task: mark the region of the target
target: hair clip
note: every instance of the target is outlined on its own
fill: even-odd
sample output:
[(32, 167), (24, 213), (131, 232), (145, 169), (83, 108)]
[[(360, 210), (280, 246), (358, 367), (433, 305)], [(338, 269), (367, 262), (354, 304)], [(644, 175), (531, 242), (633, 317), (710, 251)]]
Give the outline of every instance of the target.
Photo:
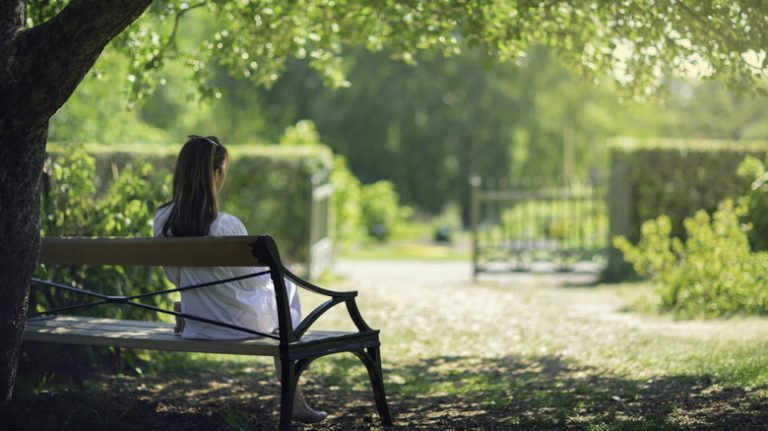
[(204, 137), (197, 135), (188, 135), (188, 139), (192, 140), (193, 139), (200, 139), (204, 140), (208, 142), (214, 146), (219, 146), (221, 145), (212, 138), (214, 137)]

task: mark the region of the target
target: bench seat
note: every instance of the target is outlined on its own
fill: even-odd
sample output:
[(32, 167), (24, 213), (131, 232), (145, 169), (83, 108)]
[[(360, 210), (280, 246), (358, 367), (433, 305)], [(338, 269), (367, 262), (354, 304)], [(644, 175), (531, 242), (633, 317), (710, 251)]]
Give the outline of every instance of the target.
[[(98, 346), (108, 346), (143, 349), (209, 353), (236, 354), (268, 356), (279, 356), (279, 341), (267, 338), (252, 338), (240, 340), (217, 340), (185, 339), (173, 332), (173, 324), (162, 322), (154, 322), (78, 316), (54, 316), (28, 319), (23, 338), (28, 341), (49, 342)], [(326, 331), (309, 331), (301, 337), (300, 342), (307, 342), (351, 334), (347, 332)]]

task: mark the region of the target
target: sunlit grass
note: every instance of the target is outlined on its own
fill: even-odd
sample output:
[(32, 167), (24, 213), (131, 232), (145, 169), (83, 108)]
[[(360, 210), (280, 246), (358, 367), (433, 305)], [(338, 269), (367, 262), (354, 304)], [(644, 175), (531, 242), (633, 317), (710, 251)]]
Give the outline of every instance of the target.
[(467, 261), (471, 258), (471, 250), (470, 246), (471, 236), (470, 231), (450, 230), (450, 242), (441, 243), (434, 241), (435, 230), (440, 226), (433, 223), (418, 221), (411, 221), (398, 226), (394, 236), (383, 241), (370, 238), (351, 244), (344, 244), (339, 247), (340, 257), (354, 259), (385, 259), (390, 260), (409, 259)]
[(414, 259), (437, 260), (466, 260), (470, 259), (471, 253), (469, 249), (465, 248), (458, 248), (446, 245), (426, 243), (406, 242), (392, 242), (383, 244), (363, 244), (346, 248), (343, 252), (344, 258), (359, 259)]

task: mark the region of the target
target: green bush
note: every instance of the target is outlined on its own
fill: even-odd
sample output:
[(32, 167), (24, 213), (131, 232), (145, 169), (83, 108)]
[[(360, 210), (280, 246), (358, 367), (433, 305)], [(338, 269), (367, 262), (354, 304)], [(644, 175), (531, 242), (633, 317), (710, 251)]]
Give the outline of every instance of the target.
[(334, 187), (333, 202), (333, 235), (335, 242), (348, 243), (359, 241), (367, 235), (383, 241), (393, 235), (402, 234), (405, 220), (411, 217), (411, 208), (399, 205), (399, 197), (391, 181), (380, 181), (364, 186), (349, 169), (343, 156), (336, 156), (333, 171), (331, 175), (331, 181)]
[(761, 251), (768, 250), (768, 170), (763, 162), (752, 156), (748, 156), (739, 166), (737, 174), (741, 178), (749, 185), (740, 199), (739, 204), (747, 208), (746, 220), (750, 223), (749, 239), (752, 250)]
[(662, 308), (683, 317), (701, 316), (706, 317), (723, 316), (735, 314), (764, 314), (768, 312), (768, 254), (761, 252), (751, 252), (747, 236), (748, 226), (741, 221), (747, 210), (743, 207), (734, 207), (732, 200), (724, 200), (711, 217), (705, 210), (698, 211), (695, 216), (684, 220), (687, 239), (683, 241), (674, 236), (671, 220), (666, 214), (642, 224), (640, 241), (634, 247), (625, 237), (619, 237), (613, 242), (640, 275), (649, 276), (657, 283)]
[(344, 156), (336, 155), (330, 179), (334, 187), (332, 207), (333, 211), (333, 238), (338, 243), (347, 243), (359, 240), (362, 236), (362, 219), (360, 203), (361, 187), (360, 181), (349, 169)]
[(279, 145), (284, 146), (315, 147), (322, 146), (320, 136), (314, 123), (310, 120), (299, 120), (295, 126), (290, 126), (286, 128), (279, 140)]
[(683, 220), (701, 209), (712, 213), (723, 199), (740, 197), (748, 187), (749, 181), (733, 174), (748, 154), (763, 159), (768, 153), (768, 143), (760, 142), (707, 141), (701, 140), (666, 140), (662, 139), (646, 140), (617, 139), (611, 142), (612, 167), (624, 166), (627, 170), (631, 206), (629, 210), (630, 230), (626, 233), (631, 242), (639, 240), (640, 226), (643, 222), (665, 214), (670, 218), (672, 236), (685, 238)]
[(381, 180), (374, 183), (362, 186), (360, 197), (360, 203), (362, 220), (362, 224), (370, 236), (383, 240), (393, 235), (399, 226), (403, 224), (405, 219), (410, 216), (410, 208), (399, 206), (399, 198), (392, 182), (387, 180)]
[[(346, 159), (340, 155), (334, 155), (332, 169), (328, 178), (333, 187), (333, 193), (331, 199), (331, 209), (330, 234), (335, 243), (350, 243), (359, 240), (363, 231), (361, 223), (360, 194), (361, 184), (358, 178), (349, 169)], [(319, 134), (314, 123), (310, 120), (300, 120), (295, 126), (287, 127), (279, 141), (279, 146), (319, 148), (323, 147)]]
[[(43, 181), (43, 193), (41, 201), (42, 236), (152, 236), (152, 220), (157, 207), (169, 192), (170, 174), (156, 171), (152, 165), (138, 159), (123, 167), (122, 172), (107, 186), (102, 194), (96, 195), (96, 180), (95, 159), (77, 148), (47, 161)], [(136, 267), (96, 266), (69, 267), (40, 265), (36, 277), (112, 295), (132, 295), (169, 286), (160, 268)], [(102, 306), (91, 310), (87, 310), (86, 314), (123, 318), (144, 318), (155, 313), (133, 307), (125, 307), (109, 310)], [(79, 302), (87, 302), (85, 297), (55, 290), (51, 297), (59, 306)], [(145, 304), (168, 307), (171, 301), (168, 297), (158, 296), (142, 299)], [(31, 311), (41, 311), (44, 296), (35, 295), (31, 297)], [(159, 188), (154, 182), (161, 179)]]

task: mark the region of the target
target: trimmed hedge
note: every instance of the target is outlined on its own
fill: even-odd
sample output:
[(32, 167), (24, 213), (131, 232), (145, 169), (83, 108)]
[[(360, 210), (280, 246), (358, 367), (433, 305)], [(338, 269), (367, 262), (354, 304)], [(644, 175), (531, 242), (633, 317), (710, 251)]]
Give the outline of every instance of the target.
[(695, 140), (650, 139), (640, 140), (621, 138), (610, 141), (611, 165), (615, 173), (618, 168), (623, 168), (625, 185), (618, 187), (629, 193), (628, 214), (618, 214), (613, 210), (611, 217), (621, 216), (628, 219), (627, 232), (611, 232), (624, 235), (634, 244), (639, 240), (641, 223), (665, 214), (671, 219), (671, 235), (685, 240), (686, 234), (683, 224), (684, 219), (692, 216), (699, 210), (714, 212), (721, 201), (727, 198), (736, 199), (749, 191), (750, 181), (736, 175), (738, 167), (749, 154), (763, 161), (768, 153), (768, 142)]
[[(297, 146), (227, 146), (231, 156), (230, 168), (221, 198), (222, 210), (235, 215), (243, 221), (250, 234), (268, 233), (275, 237), (285, 258), (290, 261), (305, 262), (307, 258), (309, 227), (309, 210), (312, 181), (325, 181), (333, 166), (333, 155), (329, 148), (322, 146), (303, 147)], [(106, 146), (95, 144), (80, 145), (96, 161), (96, 188), (101, 194), (122, 170), (132, 165), (135, 160), (142, 160), (151, 164), (155, 169), (152, 176), (160, 184), (173, 169), (180, 147), (143, 145)], [(69, 144), (48, 144), (49, 155), (55, 161), (57, 154), (71, 151)], [(165, 199), (170, 200), (170, 194)]]

